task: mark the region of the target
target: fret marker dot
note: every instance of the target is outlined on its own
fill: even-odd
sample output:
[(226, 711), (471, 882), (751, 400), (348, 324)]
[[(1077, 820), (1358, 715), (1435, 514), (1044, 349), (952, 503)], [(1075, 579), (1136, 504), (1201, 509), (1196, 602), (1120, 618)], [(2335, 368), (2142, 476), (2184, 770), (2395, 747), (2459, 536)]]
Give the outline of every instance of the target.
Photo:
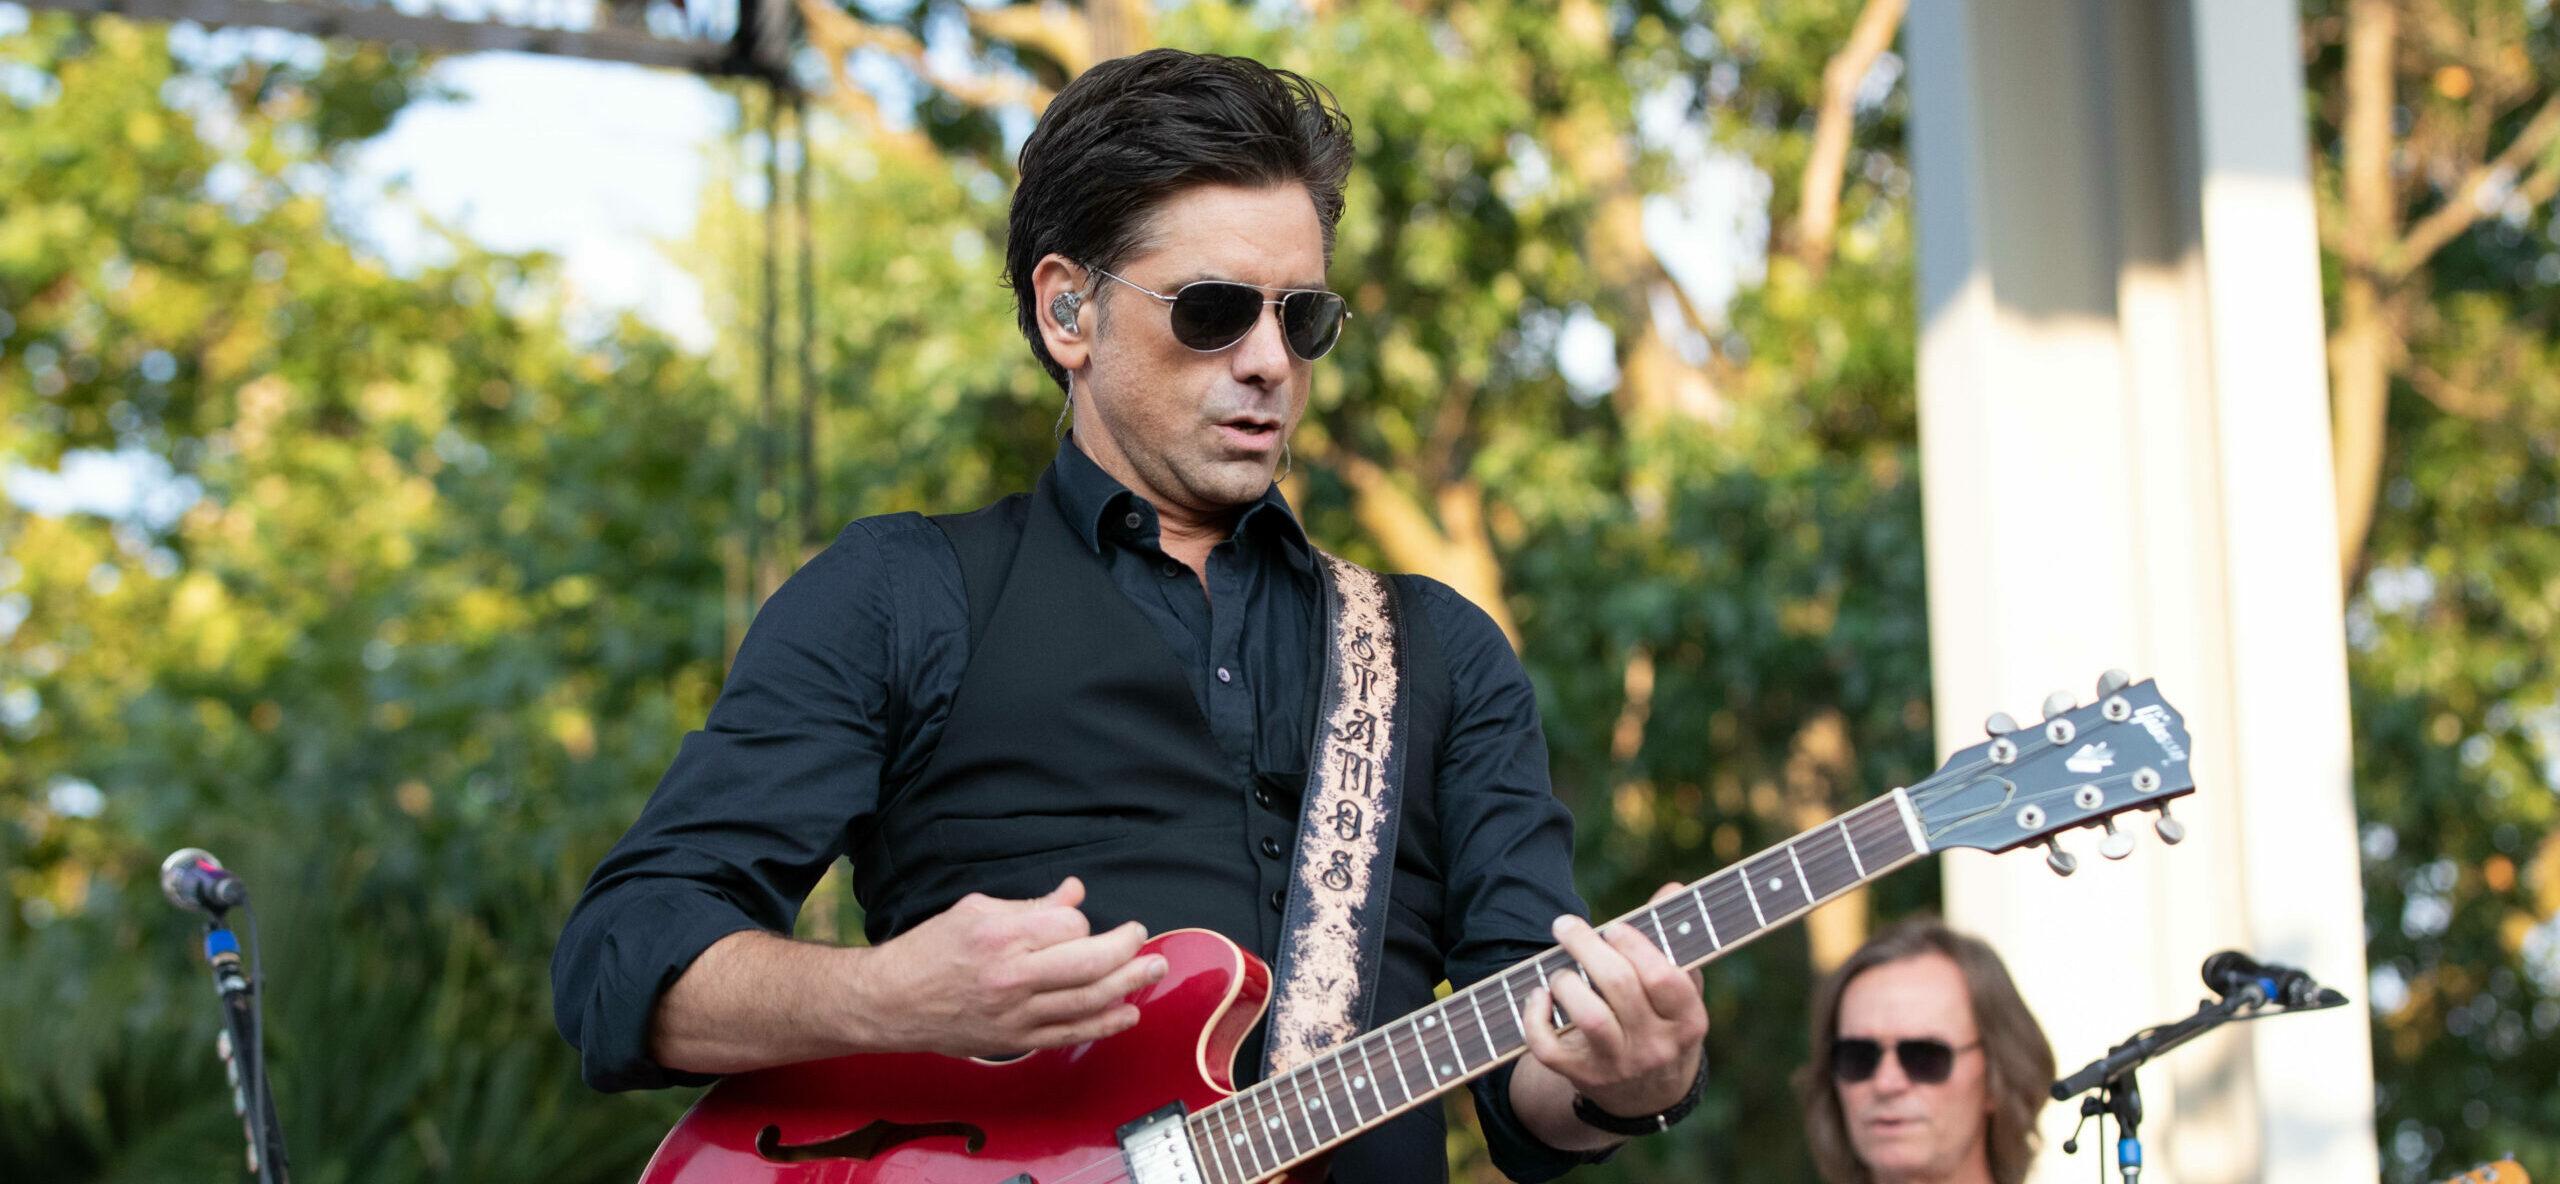
[(1436, 1017), (1430, 1016), (1424, 1016), (1421, 1021), (1421, 1026), (1427, 1028), (1432, 1027), (1436, 1025)]
[(1318, 1107), (1318, 1102), (1314, 1100), (1310, 1100), (1305, 1103), (1306, 1110), (1311, 1114), (1317, 1111)]
[(1351, 1084), (1354, 1089), (1365, 1087), (1366, 1081), (1364, 1076), (1356, 1076), (1351, 1079)]
[(1774, 876), (1768, 883), (1768, 889), (1774, 892), (1782, 889), (1782, 880)]
[(1279, 1129), (1281, 1125), (1281, 1119), (1277, 1116), (1272, 1116), (1267, 1121), (1267, 1128), (1275, 1130)]
[(1685, 935), (1691, 932), (1692, 924), (1684, 921), (1678, 927), (1677, 932)]
[(1443, 1076), (1454, 1076), (1454, 1067), (1444, 1062), (1440, 1067), (1440, 1071)]
[(1240, 1133), (1236, 1133), (1231, 1138), (1231, 1145), (1238, 1146), (1243, 1146), (1246, 1142), (1246, 1137)]

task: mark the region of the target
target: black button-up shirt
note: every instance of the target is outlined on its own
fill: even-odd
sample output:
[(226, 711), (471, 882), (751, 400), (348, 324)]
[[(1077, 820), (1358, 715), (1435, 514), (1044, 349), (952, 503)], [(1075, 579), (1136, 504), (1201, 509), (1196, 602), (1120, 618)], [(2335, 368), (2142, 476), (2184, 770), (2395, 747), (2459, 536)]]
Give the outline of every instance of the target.
[[(758, 614), (704, 729), (690, 734), (641, 816), (599, 867), (569, 920), (553, 963), (556, 1018), (596, 1088), (622, 1089), (708, 1081), (651, 1062), (646, 1039), (654, 1002), (705, 947), (750, 927), (787, 934), (806, 895), (877, 808), (926, 768), (969, 662), (969, 613), (957, 557), (939, 529), (919, 515), (859, 519), (775, 593)], [(1108, 476), (1069, 440), (1052, 468), (1059, 502), (1079, 536), (1105, 560), (1111, 579), (1178, 657), (1217, 743), (1247, 784), (1256, 770), (1297, 769), (1305, 758), (1320, 660), (1313, 548), (1276, 487), (1247, 509), (1198, 575), (1162, 551), (1155, 508)], [(1438, 639), (1450, 680), (1451, 716), (1434, 764), (1449, 926), (1443, 971), (1461, 987), (1546, 948), (1554, 916), (1585, 911), (1570, 882), (1570, 819), (1552, 795), (1534, 693), (1507, 641), (1487, 615), (1441, 583), (1405, 577), (1409, 613)], [(1547, 1179), (1584, 1160), (1537, 1144), (1510, 1110), (1509, 1065), (1477, 1083), (1477, 1105), (1498, 1165), (1519, 1180)]]

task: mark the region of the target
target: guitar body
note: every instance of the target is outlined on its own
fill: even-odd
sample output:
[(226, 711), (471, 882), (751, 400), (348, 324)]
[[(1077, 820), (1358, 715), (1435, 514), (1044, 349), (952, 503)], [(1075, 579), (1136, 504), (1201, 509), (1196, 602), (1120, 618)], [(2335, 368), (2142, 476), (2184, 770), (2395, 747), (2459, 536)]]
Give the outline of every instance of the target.
[[(1134, 1161), (1151, 1181), (1319, 1184), (1331, 1150), (1488, 1072), (1526, 1049), (1520, 1000), (1578, 965), (1554, 947), (1238, 1092), (1230, 1069), (1238, 1046), (1261, 1018), (1271, 986), (1269, 969), (1219, 934), (1191, 928), (1163, 934), (1143, 947), (1168, 958), (1166, 977), (1129, 997), (1141, 1013), (1133, 1029), (1108, 1039), (998, 1062), (909, 1054), (844, 1057), (731, 1076), (708, 1091), (660, 1146), (641, 1184), (1124, 1184)], [(2135, 811), (2157, 811), (2161, 840), (2175, 844), (2185, 829), (2167, 813), (2172, 799), (2195, 792), (2184, 723), (2153, 686), (2112, 670), (2098, 680), (2098, 701), (2068, 709), (2049, 698), (2044, 721), (2028, 730), (1999, 715), (1987, 741), (1954, 753), (1929, 779), (1889, 793), (1612, 922), (1645, 936), (1682, 968), (1699, 966), (1847, 891), (1925, 856), (1960, 847), (2001, 853), (2037, 842), (2053, 846), (2047, 864), (2067, 876), (2075, 866), (2055, 837)], [(2122, 859), (2132, 839), (2109, 828), (2101, 853)], [(1121, 1131), (1142, 1119), (1129, 1156), (1123, 1157)]]
[[(664, 1140), (643, 1174), (642, 1184), (1009, 1184), (1102, 1184), (1122, 1177), (1117, 1129), (1178, 1100), (1194, 1112), (1233, 1093), (1233, 1054), (1262, 1013), (1270, 985), (1269, 970), (1256, 958), (1215, 932), (1191, 928), (1158, 935), (1143, 948), (1168, 958), (1166, 977), (1130, 997), (1142, 1014), (1137, 1026), (1110, 1038), (998, 1062), (919, 1054), (861, 1054), (729, 1076), (709, 1089)], [(1282, 1176), (1291, 1184), (1314, 1184), (1325, 1176), (1321, 1159)]]

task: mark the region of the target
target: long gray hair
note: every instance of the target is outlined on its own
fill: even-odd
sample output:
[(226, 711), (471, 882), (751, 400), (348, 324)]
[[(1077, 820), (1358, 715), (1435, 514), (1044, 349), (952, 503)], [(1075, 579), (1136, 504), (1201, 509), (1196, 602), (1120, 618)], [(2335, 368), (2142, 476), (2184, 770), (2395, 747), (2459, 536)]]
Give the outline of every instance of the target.
[(1993, 1104), (1986, 1144), (1992, 1175), (1997, 1184), (2019, 1184), (2025, 1179), (2037, 1144), (2036, 1119), (2045, 1103), (2055, 1067), (2050, 1045), (1997, 954), (1981, 939), (1956, 932), (1935, 918), (1921, 917), (1900, 922), (1875, 935), (1820, 984), (1814, 996), (1810, 1061), (1796, 1072), (1792, 1081), (1805, 1114), (1808, 1146), (1821, 1176), (1831, 1184), (1872, 1184), (1871, 1174), (1855, 1154), (1830, 1071), (1840, 1003), (1848, 984), (1860, 974), (1881, 965), (1931, 953), (1946, 955), (1959, 969), (1966, 983), (1987, 1066), (1986, 1087)]

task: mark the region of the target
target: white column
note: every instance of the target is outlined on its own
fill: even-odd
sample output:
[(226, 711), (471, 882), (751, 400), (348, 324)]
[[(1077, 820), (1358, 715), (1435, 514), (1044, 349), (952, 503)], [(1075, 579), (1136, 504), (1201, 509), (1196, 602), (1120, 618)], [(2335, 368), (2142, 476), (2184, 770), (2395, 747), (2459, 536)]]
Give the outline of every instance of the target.
[[(1923, 319), (1919, 372), (1933, 664), (1943, 749), (1972, 744), (1993, 709), (2030, 721), (2045, 691), (2064, 686), (2086, 701), (2093, 676), (2110, 665), (2155, 678), (2192, 727), (2199, 793), (2177, 807), (2192, 837), (2175, 848), (2144, 837), (2129, 861), (2109, 865), (2081, 838), (2079, 875), (2058, 881), (2034, 855), (1947, 857), (1948, 914), (2002, 949), (2068, 1072), (2141, 1026), (2192, 1010), (2203, 956), (2226, 947), (2305, 966), (2360, 999), (2364, 979), (2316, 253), (2292, 9), (2262, 0), (1917, 0), (1908, 27)], [(2366, 1015), (2361, 1006), (2242, 1028), (2183, 1049), (2142, 1074), (2152, 1184), (2374, 1179)], [(2077, 1111), (2050, 1107), (2038, 1180), (2084, 1180), (2113, 1142), (2058, 1154)]]

